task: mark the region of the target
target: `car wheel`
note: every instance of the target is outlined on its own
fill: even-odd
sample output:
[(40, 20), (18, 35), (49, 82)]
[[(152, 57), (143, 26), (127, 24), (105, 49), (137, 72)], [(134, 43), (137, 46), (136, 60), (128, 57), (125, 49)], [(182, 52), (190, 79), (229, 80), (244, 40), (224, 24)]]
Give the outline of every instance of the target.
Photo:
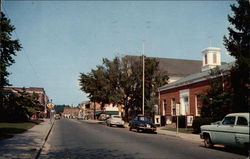
[(139, 133), (140, 133), (140, 129), (138, 128), (135, 130)]
[(130, 131), (132, 131), (132, 127), (130, 125), (129, 130)]
[(213, 144), (211, 140), (209, 135), (205, 135), (207, 136), (204, 136), (204, 144), (206, 148), (212, 148), (213, 146)]
[(110, 122), (109, 126), (112, 127), (112, 124)]

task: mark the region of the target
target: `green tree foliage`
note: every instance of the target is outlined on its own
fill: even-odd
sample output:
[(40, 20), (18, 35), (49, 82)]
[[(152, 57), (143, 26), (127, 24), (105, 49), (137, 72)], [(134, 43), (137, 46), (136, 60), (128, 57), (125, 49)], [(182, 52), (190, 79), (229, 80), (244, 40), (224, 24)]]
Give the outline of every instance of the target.
[(5, 17), (4, 13), (1, 12), (0, 15), (1, 20), (0, 23), (0, 42), (1, 40), (0, 47), (0, 52), (1, 50), (0, 59), (0, 88), (1, 92), (0, 93), (1, 97), (3, 97), (3, 87), (9, 85), (8, 79), (7, 78), (10, 73), (7, 71), (7, 67), (11, 66), (15, 61), (13, 58), (13, 56), (15, 56), (17, 51), (20, 51), (21, 47), (21, 46), (18, 40), (13, 40), (11, 39), (12, 33), (15, 29), (15, 28), (11, 23), (9, 19)]
[[(18, 40), (14, 40), (11, 38), (12, 34), (12, 33), (15, 29), (13, 25), (11, 25), (11, 23), (9, 19), (5, 17), (4, 13), (0, 12), (0, 58), (0, 116), (4, 116), (5, 109), (6, 105), (4, 107), (4, 103), (9, 100), (13, 98), (11, 96), (10, 98), (5, 96), (4, 95), (4, 89), (3, 91), (4, 86), (6, 86), (10, 85), (8, 80), (7, 78), (10, 73), (7, 70), (8, 67), (12, 65), (15, 61), (14, 62), (13, 56), (15, 56), (17, 51), (20, 51), (21, 47), (21, 46)], [(9, 99), (4, 99), (4, 98), (8, 98)]]
[(3, 111), (0, 117), (0, 121), (17, 122), (21, 122), (29, 120), (30, 117), (34, 114), (39, 111), (43, 111), (44, 107), (39, 103), (38, 98), (39, 96), (35, 93), (30, 94), (25, 91), (25, 87), (23, 90), (18, 92), (18, 95), (10, 91), (11, 92), (6, 93), (4, 100), (4, 104), (5, 106), (3, 109)]
[(222, 71), (218, 69), (218, 67), (212, 70), (211, 69), (210, 77), (211, 75), (210, 84), (210, 89), (206, 90), (205, 94), (203, 97), (203, 106), (201, 109), (201, 117), (210, 118), (212, 118), (212, 121), (215, 121), (222, 120), (225, 115), (232, 112), (231, 95), (230, 91), (230, 87), (228, 83), (226, 81), (230, 80), (228, 79), (228, 75), (223, 75)]
[(38, 111), (43, 111), (44, 107), (44, 106), (41, 105), (38, 100), (39, 97), (38, 94), (34, 93), (30, 94), (26, 92), (25, 88), (23, 88), (23, 90), (17, 93), (21, 94), (20, 95), (16, 97), (16, 103), (18, 107), (22, 107), (24, 109), (24, 113), (29, 117), (30, 117)]
[(54, 108), (57, 114), (63, 113), (65, 107), (71, 107), (68, 105), (55, 105), (55, 107)]
[(249, 106), (249, 100), (250, 80), (249, 76), (250, 70), (250, 17), (250, 5), (249, 0), (237, 0), (238, 4), (231, 5), (231, 8), (234, 14), (232, 16), (228, 16), (228, 19), (232, 26), (228, 28), (229, 33), (229, 37), (224, 36), (224, 43), (226, 47), (230, 54), (236, 58), (236, 62), (234, 66), (231, 71), (231, 81), (233, 108), (233, 112), (245, 112), (250, 111)]
[[(95, 101), (105, 103), (123, 104), (125, 107), (125, 114), (129, 115), (128, 114), (128, 110), (135, 113), (140, 113), (142, 104), (142, 61), (141, 57), (136, 57), (126, 56), (122, 58), (115, 57), (113, 60), (103, 59), (103, 65), (99, 66), (94, 70), (91, 70), (91, 72), (86, 74), (81, 72), (79, 82), (80, 82), (81, 90), (88, 94), (91, 101)], [(155, 98), (157, 88), (167, 83), (168, 77), (166, 72), (161, 72), (158, 67), (159, 63), (156, 59), (152, 58), (145, 58), (145, 100), (148, 104), (145, 111), (150, 115), (153, 108), (152, 103), (156, 103), (158, 102), (152, 99)], [(147, 111), (147, 109), (151, 109)]]

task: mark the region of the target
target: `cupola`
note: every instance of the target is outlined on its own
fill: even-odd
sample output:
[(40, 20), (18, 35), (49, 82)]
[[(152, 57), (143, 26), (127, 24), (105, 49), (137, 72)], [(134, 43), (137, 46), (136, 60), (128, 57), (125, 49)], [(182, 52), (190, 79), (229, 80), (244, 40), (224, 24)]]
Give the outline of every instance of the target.
[(207, 48), (202, 51), (203, 57), (202, 71), (204, 71), (217, 67), (215, 66), (220, 66), (221, 64), (221, 50), (222, 49), (213, 47), (209, 47)]

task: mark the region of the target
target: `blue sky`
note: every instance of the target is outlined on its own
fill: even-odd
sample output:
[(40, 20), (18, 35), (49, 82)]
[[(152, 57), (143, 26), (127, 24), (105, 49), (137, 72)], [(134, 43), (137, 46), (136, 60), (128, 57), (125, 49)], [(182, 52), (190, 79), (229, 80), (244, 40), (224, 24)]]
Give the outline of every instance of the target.
[(201, 60), (201, 51), (209, 45), (222, 48), (222, 60), (226, 62), (233, 61), (233, 58), (226, 54), (223, 44), (223, 36), (228, 34), (227, 28), (229, 24), (227, 20), (227, 15), (231, 13), (230, 6), (234, 1), (154, 1), (52, 1), (4, 1), (4, 10), (16, 28), (17, 35), (13, 34), (13, 38), (18, 38), (23, 46), (23, 50), (17, 53), (15, 60), (17, 62), (8, 69), (12, 74), (9, 76), (10, 82), (13, 86), (22, 87), (43, 87), (49, 97), (56, 104), (65, 104), (76, 105), (82, 101), (87, 101), (87, 96), (80, 89), (78, 80), (80, 72), (87, 73), (97, 65), (101, 64), (103, 57), (111, 59), (116, 56), (131, 55), (141, 55), (142, 45), (142, 41), (145, 40), (146, 56), (171, 58), (190, 59)]

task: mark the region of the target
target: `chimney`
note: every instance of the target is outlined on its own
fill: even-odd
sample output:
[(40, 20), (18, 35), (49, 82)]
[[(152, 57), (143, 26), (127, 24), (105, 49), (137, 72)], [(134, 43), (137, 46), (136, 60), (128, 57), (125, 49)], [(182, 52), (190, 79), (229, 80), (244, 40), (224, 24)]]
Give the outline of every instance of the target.
[(202, 51), (203, 57), (203, 62), (202, 69), (201, 67), (202, 72), (216, 67), (216, 66), (220, 66), (221, 64), (221, 50), (222, 49), (213, 47), (209, 47), (207, 48)]

